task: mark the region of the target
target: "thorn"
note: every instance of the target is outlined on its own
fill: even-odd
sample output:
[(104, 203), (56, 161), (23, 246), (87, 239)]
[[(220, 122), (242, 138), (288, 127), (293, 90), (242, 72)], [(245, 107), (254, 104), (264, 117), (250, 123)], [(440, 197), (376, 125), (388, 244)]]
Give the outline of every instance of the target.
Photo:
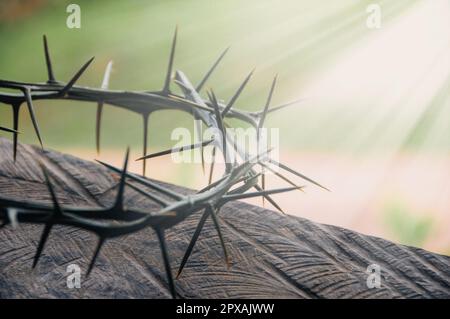
[(229, 258), (229, 257), (225, 243), (224, 238), (222, 234), (221, 229), (219, 222), (218, 217), (213, 207), (209, 207), (210, 213), (212, 218), (219, 237), (222, 248), (224, 255), (225, 260), (227, 267), (227, 269), (230, 269), (231, 265)]
[[(306, 100), (304, 99), (299, 99), (292, 101), (272, 108), (270, 108), (267, 112), (267, 114), (270, 113), (274, 112), (289, 106), (294, 105), (298, 103), (303, 102)], [(258, 114), (261, 116), (264, 111), (262, 111)]]
[(107, 89), (109, 88), (110, 76), (112, 71), (113, 61), (109, 61), (106, 67), (102, 83), (101, 88), (106, 90)]
[(19, 132), (13, 129), (2, 127), (0, 125), (0, 130), (3, 131), (11, 133), (19, 133)]
[(203, 175), (205, 175), (205, 166), (204, 153), (204, 149), (203, 144), (200, 148), (201, 156), (201, 162)]
[(268, 161), (272, 164), (278, 166), (287, 171), (309, 182), (325, 190), (330, 191), (329, 189), (323, 186), (315, 181), (300, 173), (292, 169), (281, 163), (277, 162), (272, 159), (269, 158)]
[(211, 102), (214, 108), (214, 111), (217, 124), (222, 136), (222, 151), (224, 156), (226, 167), (226, 171), (228, 172), (231, 168), (229, 161), (228, 162), (227, 147), (226, 132), (224, 126), (223, 119), (221, 115), (216, 97), (213, 91), (211, 90), (209, 94), (208, 93)]
[[(281, 210), (281, 208), (269, 195), (265, 194), (261, 194), (260, 196), (264, 196), (268, 202), (272, 204), (272, 206), (276, 208), (277, 210), (283, 214), (286, 214), (282, 208)], [(262, 192), (264, 190), (257, 184), (253, 186), (258, 192)], [(239, 198), (233, 198), (235, 199), (229, 199), (231, 200), (235, 200)], [(297, 186), (296, 188), (298, 188)]]
[[(267, 199), (266, 200), (280, 212), (283, 214), (286, 214), (282, 208), (268, 195), (266, 193), (265, 195), (261, 195), (263, 196)], [(262, 189), (257, 185), (256, 185), (253, 187), (259, 191), (262, 191)]]
[(266, 116), (269, 108), (272, 97), (276, 83), (277, 79), (277, 75), (276, 75), (273, 80), (268, 97), (266, 103), (265, 107), (261, 115), (258, 125), (258, 130), (262, 127), (263, 127)]
[(46, 184), (51, 196), (54, 209), (55, 215), (62, 215), (62, 209), (60, 205), (59, 204), (56, 194), (52, 185), (49, 177), (48, 172), (44, 165), (41, 163), (40, 165), (43, 172)]
[[(226, 174), (220, 178), (212, 183), (197, 191), (196, 194), (204, 193), (205, 192), (211, 189), (219, 184), (225, 180), (229, 178), (230, 175), (228, 174)], [(241, 181), (243, 181), (238, 179), (236, 182), (237, 183)]]
[(33, 105), (31, 95), (30, 89), (27, 86), (24, 90), (24, 94), (25, 96), (28, 109), (37, 137), (41, 146), (41, 148), (43, 148), (43, 144), (42, 141), (38, 124), (36, 119)]
[(92, 259), (91, 260), (91, 261), (88, 268), (87, 275), (86, 275), (88, 278), (95, 264), (97, 258), (104, 243), (105, 239), (101, 237), (100, 237)]
[[(13, 120), (13, 126), (14, 130), (18, 131), (19, 121), (19, 113), (21, 105), (22, 104), (14, 104), (13, 106), (12, 104)], [(18, 144), (18, 133), (14, 133), (13, 136), (13, 154), (14, 162), (16, 161)]]
[(123, 201), (125, 186), (127, 171), (129, 156), (129, 150), (130, 152), (129, 146), (126, 151), (126, 153), (122, 173), (121, 171), (121, 176), (119, 184), (118, 193), (117, 191), (116, 201), (113, 207), (113, 209), (115, 209), (121, 211), (123, 210)]
[(43, 231), (34, 257), (33, 264), (32, 268), (34, 269), (36, 266), (43, 251), (46, 242), (48, 238), (55, 221), (55, 217), (62, 215), (62, 210), (59, 204), (55, 193), (52, 185), (49, 178), (48, 173), (45, 167), (41, 164), (40, 164), (44, 175), (45, 181), (51, 196), (54, 209), (51, 216), (49, 217), (49, 221), (46, 223)]
[(235, 154), (234, 159), (234, 166), (238, 166), (238, 162), (237, 157), (239, 154), (239, 152), (237, 144), (237, 137), (235, 137), (237, 136), (233, 137), (233, 142), (234, 156)]
[(66, 96), (66, 95), (76, 82), (81, 76), (88, 67), (92, 62), (94, 59), (94, 57), (93, 57), (87, 61), (80, 69), (72, 78), (66, 85), (59, 93), (59, 95), (63, 97)]
[(212, 160), (210, 168), (208, 183), (208, 185), (211, 185), (213, 176), (214, 167), (215, 163), (216, 148), (214, 145), (212, 152)]
[(218, 123), (219, 128), (222, 133), (224, 133), (224, 126), (223, 119), (219, 110), (219, 106), (217, 100), (217, 99), (212, 89), (211, 89), (209, 94), (208, 95), (213, 106), (215, 111), (216, 120)]
[(143, 190), (127, 182), (127, 186), (136, 191), (142, 195), (149, 198), (154, 201), (161, 205), (161, 206), (165, 207), (169, 205), (169, 202), (155, 195), (150, 192), (146, 192)]
[(103, 108), (103, 102), (98, 102), (97, 106), (96, 119), (96, 145), (97, 155), (101, 154), (100, 153), (100, 142), (101, 124), (101, 120)]
[(169, 288), (173, 299), (176, 299), (176, 295), (175, 286), (172, 274), (167, 248), (165, 240), (164, 230), (159, 229), (155, 229), (156, 232), (160, 243), (160, 246), (164, 264), (169, 284)]
[(192, 144), (190, 145), (173, 148), (159, 152), (151, 154), (141, 157), (135, 160), (138, 161), (148, 159), (173, 153), (176, 153), (191, 150), (198, 148), (202, 146), (205, 146), (209, 144), (213, 141), (213, 139), (204, 142)]
[(250, 79), (253, 74), (255, 70), (254, 68), (247, 76), (244, 81), (240, 86), (227, 105), (222, 112), (222, 117), (225, 117), (229, 110), (231, 109), (235, 102), (238, 98)]
[(54, 83), (56, 82), (52, 66), (51, 59), (48, 47), (47, 39), (46, 35), (43, 36), (44, 50), (46, 63), (48, 75), (48, 83)]
[(222, 53), (212, 66), (205, 75), (201, 81), (198, 85), (196, 89), (197, 92), (200, 92), (204, 85), (207, 81), (216, 68), (223, 58), (230, 48), (231, 47), (227, 47)]
[(144, 156), (143, 163), (143, 175), (145, 178), (146, 172), (146, 161), (145, 157), (147, 156), (147, 148), (148, 140), (147, 142), (148, 136), (148, 125), (149, 113), (145, 113), (147, 114), (143, 114), (143, 158)]
[[(96, 122), (96, 145), (97, 155), (101, 154), (100, 153), (100, 144), (101, 122), (102, 114), (104, 103), (103, 101), (99, 101), (97, 105)], [(101, 87), (103, 89), (108, 89), (109, 85), (110, 76), (112, 69), (113, 62), (111, 60), (107, 65), (104, 75)]]
[(293, 190), (299, 189), (299, 187), (287, 187), (289, 188), (284, 188), (269, 190), (262, 190), (257, 192), (238, 194), (226, 195), (222, 198), (228, 201), (231, 200), (238, 200), (247, 198), (256, 197), (275, 194), (292, 191)]
[(202, 229), (203, 229), (205, 223), (210, 214), (210, 210), (205, 210), (201, 217), (199, 222), (196, 228), (184, 255), (181, 264), (180, 264), (176, 278), (177, 279), (179, 278), (188, 260), (197, 241)]
[(171, 50), (169, 60), (167, 72), (165, 81), (163, 89), (163, 93), (168, 94), (170, 93), (170, 82), (172, 74), (173, 65), (176, 46), (178, 27), (179, 26), (176, 26), (173, 38)]
[[(183, 198), (184, 198), (184, 196), (170, 189), (164, 187), (147, 179), (145, 179), (139, 176), (132, 174), (126, 173), (127, 177), (141, 184), (151, 188), (160, 192), (174, 199), (179, 200)], [(96, 160), (96, 162), (117, 173), (123, 173), (123, 171), (111, 165), (106, 163), (99, 160)]]
[[(196, 118), (195, 123), (194, 121), (196, 128), (196, 140), (201, 141), (202, 131), (203, 127), (202, 126), (202, 122), (195, 116)], [(203, 175), (205, 174), (205, 170), (204, 151), (204, 147), (203, 143), (200, 143), (199, 148), (200, 146), (201, 163)]]
[(298, 187), (301, 192), (303, 192), (303, 188), (305, 187), (301, 187), (296, 184), (286, 177), (279, 173), (273, 169), (271, 168), (267, 165), (261, 162), (259, 164), (265, 168), (266, 169), (270, 171), (277, 176), (285, 181), (291, 185), (295, 187)]
[(51, 229), (53, 226), (53, 222), (50, 221), (49, 223), (46, 223), (43, 231), (37, 248), (36, 253), (34, 257), (32, 268), (34, 269), (36, 266), (38, 262), (46, 242), (50, 233)]

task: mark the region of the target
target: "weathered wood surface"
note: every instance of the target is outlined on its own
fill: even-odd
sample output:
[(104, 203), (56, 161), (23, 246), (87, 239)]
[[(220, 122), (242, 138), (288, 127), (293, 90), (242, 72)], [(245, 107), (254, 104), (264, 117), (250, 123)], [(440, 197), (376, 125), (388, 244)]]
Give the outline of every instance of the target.
[[(319, 224), (298, 217), (286, 216), (268, 210), (235, 201), (225, 206), (221, 213), (226, 241), (232, 257), (232, 266), (229, 271), (224, 264), (219, 241), (211, 221), (208, 222), (181, 277), (176, 282), (178, 295), (184, 298), (450, 298), (450, 258), (419, 249), (396, 244), (379, 238), (364, 235), (342, 228)], [(68, 265), (74, 263), (86, 270), (97, 240), (94, 235), (80, 230), (60, 226), (53, 229), (37, 268), (33, 271), (31, 266), (42, 225), (23, 225), (15, 230), (8, 226), (0, 231), (0, 298), (21, 298), (34, 297), (43, 298), (171, 298), (156, 236), (151, 229), (107, 242), (90, 277), (82, 277), (82, 289), (68, 289), (66, 282)], [(0, 138), (0, 196), (50, 203), (50, 197), (37, 161), (42, 161), (50, 171), (60, 200), (63, 205), (105, 205), (114, 199), (117, 176), (99, 165), (70, 156), (20, 144), (18, 160), (13, 163), (11, 142)], [(166, 232), (173, 272), (175, 273), (198, 220), (198, 214)], [(371, 263), (381, 266), (381, 288), (369, 289), (366, 284), (367, 276), (366, 269)], [(145, 207), (150, 210), (157, 208), (133, 190), (126, 189), (127, 205)], [(188, 190), (173, 186), (177, 191), (188, 192)]]

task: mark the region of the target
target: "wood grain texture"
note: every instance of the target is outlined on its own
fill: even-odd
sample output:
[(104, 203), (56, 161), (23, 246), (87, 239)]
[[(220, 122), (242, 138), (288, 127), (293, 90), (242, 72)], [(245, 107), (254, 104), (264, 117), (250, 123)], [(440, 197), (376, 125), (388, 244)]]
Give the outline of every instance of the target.
[[(228, 271), (224, 263), (219, 240), (211, 220), (208, 220), (183, 274), (176, 282), (178, 296), (185, 298), (450, 298), (450, 257), (440, 255), (337, 227), (315, 223), (298, 217), (288, 216), (240, 202), (226, 204), (220, 213), (224, 227), (223, 231), (231, 257), (232, 265)], [(97, 240), (92, 234), (69, 227), (57, 226), (53, 229), (37, 268), (32, 270), (32, 261), (43, 225), (22, 224), (15, 230), (8, 226), (0, 231), (0, 298), (171, 298), (156, 235), (151, 229), (109, 241), (105, 245), (89, 278), (84, 277)], [(44, 151), (32, 146), (20, 145), (17, 163), (13, 162), (11, 141), (0, 138), (0, 196), (50, 203), (50, 197), (37, 161), (42, 162), (49, 169), (61, 204), (90, 206), (105, 205), (112, 202), (118, 177), (98, 164), (51, 151)], [(166, 232), (173, 272), (175, 273), (200, 216), (199, 213)], [(83, 272), (81, 289), (68, 289), (66, 267), (73, 263), (78, 264)], [(126, 189), (126, 204), (154, 211), (158, 207), (131, 189)], [(381, 288), (369, 289), (366, 284), (367, 276), (366, 270), (369, 264), (378, 264), (382, 271)], [(170, 187), (186, 194), (191, 191), (179, 187)]]

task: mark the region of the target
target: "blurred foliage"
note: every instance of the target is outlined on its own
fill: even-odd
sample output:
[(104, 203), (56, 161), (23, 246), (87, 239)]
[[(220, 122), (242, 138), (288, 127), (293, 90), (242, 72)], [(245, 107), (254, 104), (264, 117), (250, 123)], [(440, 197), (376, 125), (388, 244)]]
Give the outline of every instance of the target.
[(416, 214), (411, 212), (406, 205), (399, 201), (392, 201), (386, 205), (383, 218), (386, 229), (391, 232), (392, 235), (395, 236), (400, 243), (413, 246), (422, 247), (431, 236), (434, 229), (435, 224), (431, 214)]
[(46, 0), (4, 0), (0, 2), (0, 22), (11, 22), (26, 18), (34, 14), (38, 10), (48, 4)]

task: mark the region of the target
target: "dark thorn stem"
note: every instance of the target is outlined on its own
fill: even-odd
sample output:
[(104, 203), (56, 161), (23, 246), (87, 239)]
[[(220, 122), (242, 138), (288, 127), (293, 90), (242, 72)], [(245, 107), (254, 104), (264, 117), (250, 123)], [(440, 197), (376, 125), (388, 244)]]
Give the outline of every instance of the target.
[[(167, 188), (161, 186), (156, 183), (155, 183), (150, 180), (148, 180), (134, 174), (131, 174), (127, 173), (127, 177), (138, 183), (156, 190), (172, 198), (173, 199), (179, 200), (183, 198), (184, 198), (184, 196), (178, 193)], [(111, 170), (117, 173), (122, 173), (122, 170), (98, 160), (97, 161), (97, 162)]]
[(84, 72), (92, 62), (94, 59), (94, 57), (93, 57), (85, 63), (66, 85), (59, 93), (59, 95), (64, 97), (69, 91)]
[(124, 207), (124, 201), (123, 203), (126, 181), (127, 171), (129, 156), (129, 152), (130, 150), (128, 146), (126, 153), (123, 168), (121, 173), (121, 177), (119, 183), (118, 191), (116, 196), (116, 200), (114, 205), (111, 210), (123, 211)]
[(46, 224), (43, 231), (37, 248), (36, 253), (34, 257), (32, 268), (34, 269), (36, 266), (38, 262), (44, 248), (46, 242), (50, 233), (52, 226), (53, 228), (53, 223), (51, 222)]
[(40, 144), (41, 148), (43, 148), (43, 145), (40, 133), (40, 131), (35, 114), (31, 96), (30, 90), (29, 88), (25, 88), (24, 93), (25, 96), (28, 109), (34, 128), (36, 134)]
[(204, 153), (204, 148), (205, 147), (201, 146), (201, 162), (203, 175), (205, 175), (205, 168)]
[(215, 62), (205, 75), (199, 84), (196, 88), (196, 92), (200, 92), (204, 85), (208, 80), (211, 75), (214, 71), (225, 55), (229, 49), (229, 48), (230, 47), (226, 48)]
[(223, 109), (222, 113), (222, 117), (225, 117), (228, 112), (232, 107), (240, 95), (250, 79), (254, 71), (253, 69), (248, 75), (244, 81), (240, 86), (236, 92), (230, 100), (226, 107)]
[(259, 129), (263, 127), (268, 110), (270, 105), (275, 87), (277, 80), (277, 76), (275, 76), (272, 83), (269, 94), (266, 101), (266, 104), (260, 118), (258, 125), (258, 130), (257, 134), (259, 135)]
[(221, 245), (224, 255), (225, 262), (227, 266), (228, 270), (230, 267), (230, 262), (229, 257), (225, 243), (223, 235), (221, 229), (218, 217), (213, 207), (210, 207), (209, 210), (219, 237)]
[(200, 220), (196, 228), (184, 255), (181, 264), (180, 264), (176, 278), (178, 279), (180, 276), (191, 254), (194, 247), (203, 228), (206, 221), (210, 214), (210, 211), (206, 210), (205, 211), (202, 215)]
[[(222, 197), (222, 201), (221, 203), (223, 204), (231, 200), (239, 200), (247, 198), (258, 197), (267, 195), (276, 194), (292, 191), (301, 188), (299, 187), (293, 187), (281, 188), (263, 191), (257, 184), (256, 184), (252, 186), (256, 188), (260, 191), (257, 192), (245, 193), (234, 190), (227, 194)], [(254, 175), (254, 179), (258, 176), (262, 174)]]
[(18, 104), (14, 104), (12, 105), (13, 119), (13, 128), (16, 132), (13, 133), (13, 155), (14, 161), (15, 163), (17, 155), (18, 139), (19, 117), (19, 114), (21, 105), (20, 103)]
[(49, 83), (53, 83), (56, 82), (55, 77), (53, 71), (50, 54), (49, 51), (47, 39), (45, 35), (43, 37), (44, 47), (45, 57), (48, 75), (48, 81)]
[(88, 268), (87, 275), (86, 275), (88, 278), (95, 264), (97, 258), (103, 245), (105, 241), (105, 239), (101, 237), (100, 237), (94, 253), (93, 258), (92, 258)]
[(260, 164), (263, 168), (268, 170), (275, 175), (286, 182), (292, 186), (300, 188), (299, 189), (299, 191), (303, 192), (302, 188), (300, 187), (289, 179), (276, 171), (275, 170), (271, 168), (267, 165), (261, 162)]
[(136, 159), (136, 161), (140, 161), (144, 159), (148, 159), (169, 154), (170, 154), (192, 150), (205, 146), (214, 141), (212, 140), (208, 140), (206, 141), (194, 144), (173, 148), (155, 153), (150, 154), (146, 156)]
[[(143, 157), (144, 157), (147, 155), (148, 134), (148, 122), (150, 113), (144, 113), (143, 116)], [(146, 159), (144, 158), (143, 161), (143, 175), (145, 178), (146, 172)]]
[[(301, 102), (304, 102), (304, 99), (298, 99), (275, 107), (271, 108), (267, 111), (267, 115), (268, 113), (272, 113), (274, 112), (285, 108), (289, 106), (291, 106), (297, 104)], [(261, 115), (262, 115), (263, 111), (262, 111), (258, 114)]]
[(196, 138), (196, 142), (200, 142), (200, 150), (201, 160), (202, 170), (203, 174), (205, 174), (205, 170), (204, 151), (204, 146), (202, 142), (202, 135), (203, 129), (202, 122), (198, 119), (196, 118), (195, 122), (197, 135)]
[(50, 180), (50, 178), (47, 170), (43, 164), (41, 164), (41, 166), (48, 189), (51, 196), (54, 210), (54, 215), (62, 216), (62, 211), (61, 206), (60, 206), (55, 192)]
[(304, 175), (281, 163), (269, 158), (270, 159), (268, 159), (270, 163), (276, 166), (278, 166), (282, 169), (305, 180), (325, 190), (330, 191), (329, 189), (323, 186), (315, 181)]
[(168, 280), (170, 291), (173, 298), (174, 299), (176, 299), (176, 291), (171, 269), (170, 264), (165, 238), (164, 230), (160, 229), (155, 229), (156, 232), (160, 243), (160, 246), (163, 259), (164, 265)]
[(2, 131), (10, 133), (14, 133), (16, 131), (14, 130), (9, 128), (3, 127), (0, 126), (0, 131)]
[[(267, 201), (271, 204), (278, 210), (282, 213), (285, 214), (285, 213), (281, 208), (270, 196), (265, 194), (266, 195), (262, 195), (267, 199)], [(256, 185), (254, 185), (254, 188), (259, 192), (263, 192), (262, 188), (260, 186)]]
[(127, 186), (144, 196), (156, 202), (163, 207), (165, 207), (169, 205), (169, 202), (149, 192), (143, 190), (127, 182)]
[(212, 160), (210, 168), (208, 184), (209, 186), (212, 182), (213, 174), (215, 164), (216, 148), (217, 147), (213, 147), (212, 154)]
[(96, 132), (95, 130), (96, 136), (96, 145), (97, 155), (101, 154), (100, 153), (100, 144), (101, 126), (101, 121), (104, 103), (102, 102), (98, 102), (97, 106), (96, 119)]
[(229, 155), (227, 152), (227, 134), (224, 126), (223, 119), (220, 112), (218, 104), (217, 99), (213, 91), (211, 89), (210, 94), (210, 99), (212, 104), (214, 108), (215, 119), (217, 124), (217, 126), (221, 133), (222, 139), (222, 152), (224, 157), (225, 163), (225, 167), (226, 173), (227, 173), (231, 172), (232, 166), (229, 159)]
[(176, 46), (177, 38), (178, 27), (176, 27), (175, 30), (173, 38), (171, 50), (169, 60), (166, 77), (163, 89), (163, 92), (167, 94), (170, 93), (170, 82), (172, 74), (174, 58)]

